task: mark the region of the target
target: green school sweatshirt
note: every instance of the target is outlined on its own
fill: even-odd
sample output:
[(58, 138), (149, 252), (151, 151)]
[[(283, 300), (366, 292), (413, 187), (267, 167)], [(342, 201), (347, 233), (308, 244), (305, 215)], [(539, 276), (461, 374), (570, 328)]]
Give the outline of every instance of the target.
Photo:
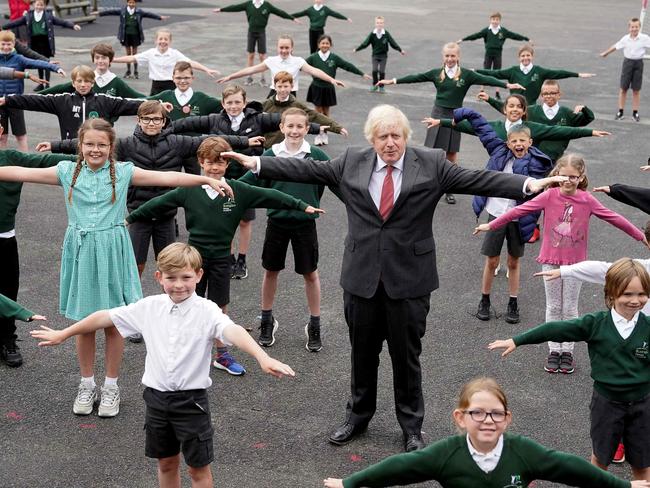
[(470, 455), (465, 435), (458, 435), (438, 441), (421, 450), (394, 455), (343, 480), (344, 488), (401, 486), (435, 479), (444, 488), (521, 488), (526, 487), (535, 480), (546, 480), (586, 488), (630, 488), (631, 482), (620, 479), (577, 456), (549, 449), (525, 437), (505, 433), (502, 454), (495, 469), (489, 473), (482, 471)]
[[(105, 94), (115, 97), (130, 98), (145, 98), (148, 96), (134, 89), (118, 76), (116, 76), (113, 80), (101, 88), (96, 83), (93, 87), (93, 92)], [(73, 93), (76, 91), (70, 82), (54, 85), (38, 93), (42, 95), (66, 93)]]
[(370, 45), (372, 46), (372, 56), (387, 56), (389, 50), (389, 46), (401, 53), (402, 49), (397, 43), (388, 31), (384, 29), (384, 33), (380, 39), (374, 32), (370, 32), (366, 39), (354, 50), (356, 52), (364, 49)]
[(498, 55), (502, 52), (503, 46), (506, 40), (509, 39), (521, 41), (529, 41), (529, 38), (520, 34), (510, 31), (502, 26), (495, 36), (489, 26), (480, 31), (462, 38), (462, 41), (470, 41), (480, 39), (484, 40), (486, 54), (493, 56)]
[[(337, 69), (340, 68), (363, 77), (363, 73), (359, 68), (330, 51), (330, 54), (327, 61), (323, 61), (317, 52), (312, 54), (306, 58), (306, 62), (310, 65), (323, 71), (335, 79), (336, 75)], [(331, 86), (330, 83), (319, 78), (313, 77), (313, 85), (321, 87)]]
[(140, 220), (147, 220), (165, 215), (170, 211), (182, 207), (186, 213), (186, 223), (189, 234), (188, 243), (196, 247), (202, 257), (211, 259), (229, 256), (231, 242), (244, 212), (249, 208), (277, 208), (301, 210), (307, 209), (308, 204), (298, 199), (274, 189), (258, 188), (236, 180), (226, 180), (232, 188), (235, 196), (234, 200), (218, 195), (213, 201), (202, 187), (180, 187), (151, 200), (130, 213), (125, 220), (130, 223)]
[(158, 94), (148, 97), (148, 99), (155, 100), (160, 100), (164, 102), (172, 103), (173, 109), (169, 116), (171, 120), (178, 120), (189, 116), (206, 115), (213, 113), (219, 113), (223, 108), (220, 99), (210, 96), (203, 92), (197, 91), (193, 91), (193, 95), (185, 106), (180, 105), (175, 95), (175, 90), (166, 90)]
[(328, 15), (329, 16), (343, 20), (348, 20), (348, 18), (342, 14), (331, 9), (327, 6), (323, 6), (320, 10), (316, 10), (313, 5), (306, 9), (292, 14), (291, 15), (295, 18), (303, 17), (305, 16), (309, 18), (310, 22), (309, 30), (324, 30)]
[(548, 322), (518, 335), (513, 338), (516, 345), (537, 344), (548, 341), (563, 342), (576, 342), (583, 341), (587, 343), (591, 367), (591, 376), (594, 381), (594, 390), (611, 400), (624, 402), (642, 399), (650, 392), (650, 321), (643, 313), (639, 313), (638, 321), (631, 335), (626, 339), (622, 338), (614, 325), (610, 310), (585, 315), (572, 320)]
[(4, 295), (0, 294), (0, 318), (10, 319), (13, 318), (23, 321), (29, 321), (30, 318), (36, 314), (31, 311), (26, 309), (14, 301), (10, 299)]
[(249, 0), (245, 2), (231, 5), (221, 8), (221, 12), (236, 12), (245, 11), (246, 13), (249, 26), (248, 30), (251, 32), (261, 32), (265, 31), (270, 15), (273, 14), (292, 21), (294, 17), (285, 11), (278, 8), (266, 1), (258, 8), (255, 7), (253, 1)]

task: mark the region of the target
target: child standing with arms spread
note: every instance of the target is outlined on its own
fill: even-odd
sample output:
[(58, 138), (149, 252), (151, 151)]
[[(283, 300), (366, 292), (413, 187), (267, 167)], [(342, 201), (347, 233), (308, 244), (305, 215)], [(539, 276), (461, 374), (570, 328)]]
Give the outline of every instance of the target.
[(31, 332), (33, 337), (42, 341), (38, 345), (47, 346), (62, 344), (68, 337), (92, 334), (101, 329), (123, 336), (140, 333), (144, 336), (147, 346), (147, 354), (142, 382), (144, 387), (146, 437), (145, 444), (145, 456), (158, 459), (158, 482), (161, 487), (180, 486), (180, 452), (182, 451), (193, 487), (213, 487), (214, 483), (210, 465), (214, 459), (213, 430), (207, 388), (211, 387), (210, 368), (210, 356), (213, 340), (218, 339), (236, 345), (256, 359), (264, 372), (277, 377), (296, 375), (290, 367), (270, 357), (259, 347), (245, 330), (231, 321), (213, 302), (197, 296), (195, 290), (203, 275), (201, 256), (194, 247), (176, 242), (164, 249), (159, 256), (155, 277), (165, 292), (161, 294), (148, 297), (133, 304), (96, 312), (64, 330), (55, 330), (45, 327)]
[[(248, 0), (244, 2), (214, 9), (213, 12), (217, 13), (222, 12), (238, 12), (242, 11), (246, 12), (248, 23), (247, 52), (247, 67), (253, 67), (256, 47), (260, 63), (263, 63), (266, 58), (267, 47), (266, 42), (266, 28), (270, 15), (273, 14), (300, 24), (300, 20), (296, 19), (288, 13), (276, 7), (269, 2), (264, 0)], [(249, 86), (253, 84), (252, 72), (246, 79), (245, 85)], [(266, 83), (263, 74), (260, 80), (260, 83), (263, 87)]]
[(646, 34), (640, 33), (641, 25), (640, 19), (636, 18), (631, 18), (628, 24), (629, 33), (621, 38), (618, 42), (600, 54), (603, 58), (615, 51), (623, 49), (624, 59), (621, 71), (618, 101), (618, 109), (615, 119), (620, 120), (624, 118), (624, 111), (628, 90), (632, 88), (632, 116), (635, 121), (639, 123), (640, 117), (638, 113), (640, 102), (640, 93), (642, 86), (642, 81), (644, 65), (643, 59), (646, 53), (646, 49), (650, 48), (650, 37)]
[(629, 258), (622, 258), (612, 264), (606, 274), (604, 292), (607, 310), (593, 313), (568, 321), (548, 322), (507, 340), (498, 340), (491, 343), (489, 349), (505, 349), (501, 356), (506, 356), (522, 345), (540, 343), (547, 340), (566, 341), (585, 341), (588, 346), (594, 390), (590, 406), (592, 453), (591, 459), (593, 464), (605, 470), (611, 462), (621, 437), (626, 447), (626, 456), (632, 468), (634, 479), (650, 481), (650, 447), (646, 435), (650, 421), (650, 321), (641, 311), (648, 300), (650, 289), (650, 276), (642, 265)]
[[(502, 65), (502, 56), (503, 46), (507, 39), (522, 41), (530, 41), (529, 37), (510, 31), (501, 25), (502, 16), (500, 12), (495, 12), (490, 15), (490, 22), (489, 26), (476, 33), (467, 36), (457, 41), (457, 43), (474, 40), (483, 39), (485, 46), (485, 53), (483, 67), (485, 69), (501, 69)], [(497, 87), (495, 96), (499, 99), (500, 95)]]
[[(124, 224), (128, 186), (191, 186), (207, 184), (218, 190), (225, 184), (210, 178), (182, 173), (148, 171), (133, 167), (133, 163), (115, 162), (112, 155), (115, 143), (115, 133), (111, 125), (103, 119), (90, 119), (83, 124), (79, 132), (79, 154), (76, 161), (62, 161), (56, 167), (42, 168), (0, 167), (0, 180), (58, 185), (63, 187), (68, 223), (62, 248), (59, 310), (69, 319), (80, 320), (98, 310), (132, 303), (142, 298), (141, 286), (131, 241)], [(119, 414), (120, 396), (117, 382), (123, 349), (123, 340), (114, 329), (106, 329), (106, 379), (101, 391), (100, 416), (111, 417)], [(88, 415), (92, 412), (97, 395), (94, 374), (95, 338), (94, 331), (77, 337), (77, 352), (82, 376), (73, 408), (75, 414)]]
[[(507, 212), (491, 222), (477, 226), (474, 233), (498, 229), (510, 222), (533, 212), (544, 211), (542, 243), (537, 261), (542, 264), (542, 271), (549, 271), (560, 266), (584, 261), (587, 257), (590, 217), (595, 216), (617, 227), (635, 239), (648, 245), (643, 232), (623, 217), (605, 207), (593, 196), (585, 190), (588, 186), (585, 162), (581, 156), (574, 154), (566, 154), (558, 160), (551, 174), (566, 177), (565, 181), (546, 191), (529, 201)], [(581, 282), (573, 279), (545, 281), (546, 307), (546, 322), (571, 319), (578, 316), (578, 302)], [(549, 342), (549, 353), (544, 370), (550, 373), (573, 374), (575, 367), (573, 354), (574, 342)]]
[(337, 19), (346, 20), (352, 24), (352, 20), (342, 14), (331, 9), (324, 4), (323, 0), (314, 0), (314, 4), (308, 8), (299, 12), (292, 14), (293, 18), (297, 18), (305, 16), (309, 18), (310, 22), (309, 31), (309, 37), (310, 53), (314, 53), (318, 50), (319, 40), (325, 34), (324, 30), (327, 19), (330, 16)]
[[(125, 48), (127, 57), (128, 56), (137, 54), (138, 47), (144, 42), (143, 19), (148, 18), (159, 20), (167, 20), (170, 16), (162, 16), (136, 7), (136, 0), (126, 0), (126, 6), (120, 8), (106, 9), (94, 13), (100, 16), (120, 16), (120, 21), (117, 38)], [(139, 77), (137, 61), (133, 63), (134, 68), (133, 77), (138, 80)], [(128, 63), (126, 72), (123, 78), (131, 78), (131, 64)]]
[(392, 456), (344, 479), (326, 478), (323, 484), (327, 488), (387, 487), (435, 480), (444, 488), (526, 488), (535, 480), (546, 480), (587, 488), (647, 488), (650, 483), (643, 481), (625, 481), (593, 466), (578, 456), (549, 449), (523, 436), (506, 433), (512, 421), (512, 416), (505, 393), (493, 378), (476, 378), (462, 388), (457, 407), (452, 414), (454, 423), (464, 433), (438, 441), (419, 451)]
[(375, 28), (358, 47), (353, 50), (354, 53), (364, 49), (370, 45), (372, 48), (371, 60), (373, 84), (370, 90), (372, 93), (377, 91), (384, 93), (385, 90), (383, 85), (377, 85), (379, 80), (383, 80), (385, 76), (389, 46), (400, 52), (401, 56), (407, 53), (397, 43), (391, 35), (385, 28), (385, 20), (383, 16), (377, 16), (375, 19)]

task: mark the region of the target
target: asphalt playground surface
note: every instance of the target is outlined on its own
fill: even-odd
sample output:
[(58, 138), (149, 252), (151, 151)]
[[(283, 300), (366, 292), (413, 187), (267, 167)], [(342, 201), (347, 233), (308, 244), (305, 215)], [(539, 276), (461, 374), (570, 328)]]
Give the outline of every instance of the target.
[[(249, 372), (238, 378), (214, 370), (210, 398), (215, 431), (215, 486), (240, 488), (319, 487), (324, 476), (343, 476), (402, 450), (401, 434), (394, 415), (390, 362), (386, 351), (381, 357), (378, 411), (365, 435), (343, 448), (327, 444), (327, 433), (342, 420), (349, 387), (349, 345), (342, 310), (342, 291), (338, 283), (342, 247), (347, 225), (343, 205), (327, 192), (321, 204), (328, 212), (318, 220), (324, 349), (316, 354), (306, 352), (303, 328), (308, 317), (302, 279), (293, 273), (291, 260), (282, 276), (273, 313), (280, 322), (277, 342), (268, 352), (295, 368), (296, 378), (279, 380), (263, 375), (252, 359), (234, 351)], [(613, 132), (608, 139), (577, 139), (569, 148), (587, 156), (589, 181), (594, 185), (621, 183), (648, 185), (650, 177), (637, 169), (648, 160), (649, 95), (642, 91), (641, 124), (631, 121), (628, 101), (626, 120), (613, 121), (622, 54), (617, 53), (604, 60), (597, 55), (626, 33), (627, 19), (639, 13), (640, 1), (548, 0), (544, 2), (451, 0), (414, 0), (398, 4), (384, 0), (331, 1), (327, 4), (353, 18), (353, 24), (330, 19), (327, 30), (334, 38), (334, 51), (368, 72), (371, 52), (351, 53), (373, 27), (374, 15), (385, 15), (387, 28), (408, 54), (403, 57), (391, 50), (387, 73), (390, 77), (425, 71), (440, 65), (441, 45), (485, 27), (490, 11), (501, 10), (506, 28), (531, 36), (538, 51), (535, 60), (539, 65), (597, 73), (597, 78), (561, 80), (564, 105), (586, 104), (598, 115), (592, 127)], [(574, 375), (549, 375), (542, 370), (547, 346), (530, 346), (518, 350), (505, 361), (485, 347), (492, 339), (505, 338), (544, 321), (544, 284), (531, 275), (541, 267), (534, 260), (540, 244), (526, 246), (520, 296), (521, 324), (509, 325), (501, 318), (482, 323), (472, 316), (478, 303), (483, 259), (479, 252), (481, 239), (470, 236), (476, 221), (470, 206), (471, 196), (459, 196), (456, 206), (439, 203), (433, 223), (441, 287), (432, 296), (422, 356), (426, 410), (424, 437), (429, 442), (456, 433), (450, 416), (461, 385), (477, 375), (494, 375), (507, 391), (515, 420), (510, 431), (527, 435), (546, 445), (588, 458), (590, 451), (588, 407), (592, 390), (585, 344), (576, 346), (577, 368)], [(73, 340), (58, 348), (40, 349), (27, 333), (33, 325), (18, 323), (24, 366), (13, 370), (0, 363), (0, 487), (156, 487), (155, 462), (144, 457), (142, 377), (145, 346), (127, 343), (120, 378), (122, 405), (118, 418), (76, 417), (70, 411), (79, 380)], [(17, 222), (21, 270), (20, 302), (49, 318), (49, 326), (62, 329), (72, 323), (57, 313), (60, 249), (66, 223), (63, 196), (59, 187), (25, 185)], [(172, 17), (167, 23), (146, 20), (148, 47), (152, 45), (154, 28), (172, 22), (174, 46), (191, 57), (226, 74), (245, 66), (245, 14), (212, 14), (213, 1), (174, 2), (145, 0), (141, 6)], [(348, 145), (366, 145), (361, 128), (369, 108), (380, 103), (394, 103), (406, 112), (414, 128), (413, 144), (422, 144), (425, 130), (418, 122), (431, 111), (435, 90), (428, 84), (389, 87), (386, 95), (368, 93), (369, 83), (344, 71), (338, 75), (349, 87), (338, 90), (339, 104), (331, 112), (351, 133), (347, 140), (333, 134), (325, 151), (334, 157)], [(260, 257), (265, 221), (264, 212), (258, 212), (249, 262), (249, 279), (232, 282), (230, 314), (237, 323), (256, 329), (262, 271)], [(110, 42), (122, 53), (115, 36), (118, 18), (104, 17), (83, 29), (81, 37), (68, 30), (58, 31), (57, 58), (68, 72), (74, 65), (89, 62), (88, 49), (98, 41)], [(589, 258), (611, 260), (624, 256), (646, 257), (647, 249), (606, 224), (595, 220), (591, 228)], [(30, 148), (59, 134), (55, 116), (27, 112)], [(307, 26), (275, 18), (267, 32), (272, 55), (277, 34), (287, 31), (295, 35), (297, 55), (306, 55)], [(488, 157), (476, 139), (464, 135), (460, 157), (463, 167), (482, 168)], [(603, 308), (601, 287), (586, 284), (581, 291), (580, 310), (586, 312)], [(463, 44), (462, 67), (480, 68), (484, 46), (476, 42)], [(598, 199), (642, 227), (648, 216), (599, 194)], [(508, 286), (503, 272), (495, 281), (492, 302), (498, 313), (505, 313)], [(221, 88), (200, 72), (194, 88), (217, 95)], [(478, 89), (473, 87), (465, 102), (493, 119), (497, 112), (473, 100)], [(150, 260), (143, 283), (145, 294), (158, 293)], [(503, 66), (515, 65), (518, 42), (507, 41)], [(309, 1), (275, 0), (276, 5), (291, 12), (307, 7)], [(98, 333), (96, 379), (103, 381), (103, 337)], [(116, 126), (120, 135), (129, 135), (135, 118), (125, 117)], [(256, 85), (249, 90), (249, 99), (262, 99), (268, 89)], [(611, 469), (618, 475), (630, 477), (627, 464)], [(132, 81), (139, 91), (149, 90), (148, 80)], [(309, 80), (304, 78), (299, 96), (305, 97)], [(114, 71), (122, 75), (124, 68), (115, 64)], [(538, 481), (537, 487), (558, 486)], [(188, 235), (181, 224), (181, 240)]]

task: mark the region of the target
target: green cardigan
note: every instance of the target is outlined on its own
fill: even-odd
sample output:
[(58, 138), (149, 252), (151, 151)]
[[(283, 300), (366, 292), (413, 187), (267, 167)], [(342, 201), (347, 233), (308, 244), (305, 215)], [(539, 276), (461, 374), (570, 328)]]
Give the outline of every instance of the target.
[(321, 10), (316, 10), (313, 5), (304, 10), (291, 14), (295, 18), (303, 17), (305, 16), (309, 18), (310, 22), (309, 30), (324, 30), (328, 15), (329, 16), (343, 20), (348, 20), (348, 18), (342, 14), (331, 9), (327, 6), (322, 6)]

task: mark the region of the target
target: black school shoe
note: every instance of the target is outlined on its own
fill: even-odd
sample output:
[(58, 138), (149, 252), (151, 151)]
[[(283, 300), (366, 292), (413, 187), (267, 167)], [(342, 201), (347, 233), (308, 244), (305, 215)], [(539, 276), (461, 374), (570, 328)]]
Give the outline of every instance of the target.
[(480, 320), (484, 321), (488, 321), (490, 318), (490, 302), (482, 299), (479, 303), (478, 308), (476, 315), (476, 317)]
[(23, 358), (20, 352), (20, 348), (17, 346), (15, 338), (11, 338), (9, 342), (0, 346), (0, 359), (4, 362), (10, 367), (20, 367), (23, 363)]
[(517, 302), (509, 302), (507, 308), (505, 319), (506, 322), (512, 324), (516, 324), (520, 322), (520, 318), (518, 306)]
[(310, 320), (305, 327), (305, 333), (307, 337), (306, 349), (310, 352), (319, 352), (322, 348), (322, 344), (320, 330), (320, 325), (314, 325)]

